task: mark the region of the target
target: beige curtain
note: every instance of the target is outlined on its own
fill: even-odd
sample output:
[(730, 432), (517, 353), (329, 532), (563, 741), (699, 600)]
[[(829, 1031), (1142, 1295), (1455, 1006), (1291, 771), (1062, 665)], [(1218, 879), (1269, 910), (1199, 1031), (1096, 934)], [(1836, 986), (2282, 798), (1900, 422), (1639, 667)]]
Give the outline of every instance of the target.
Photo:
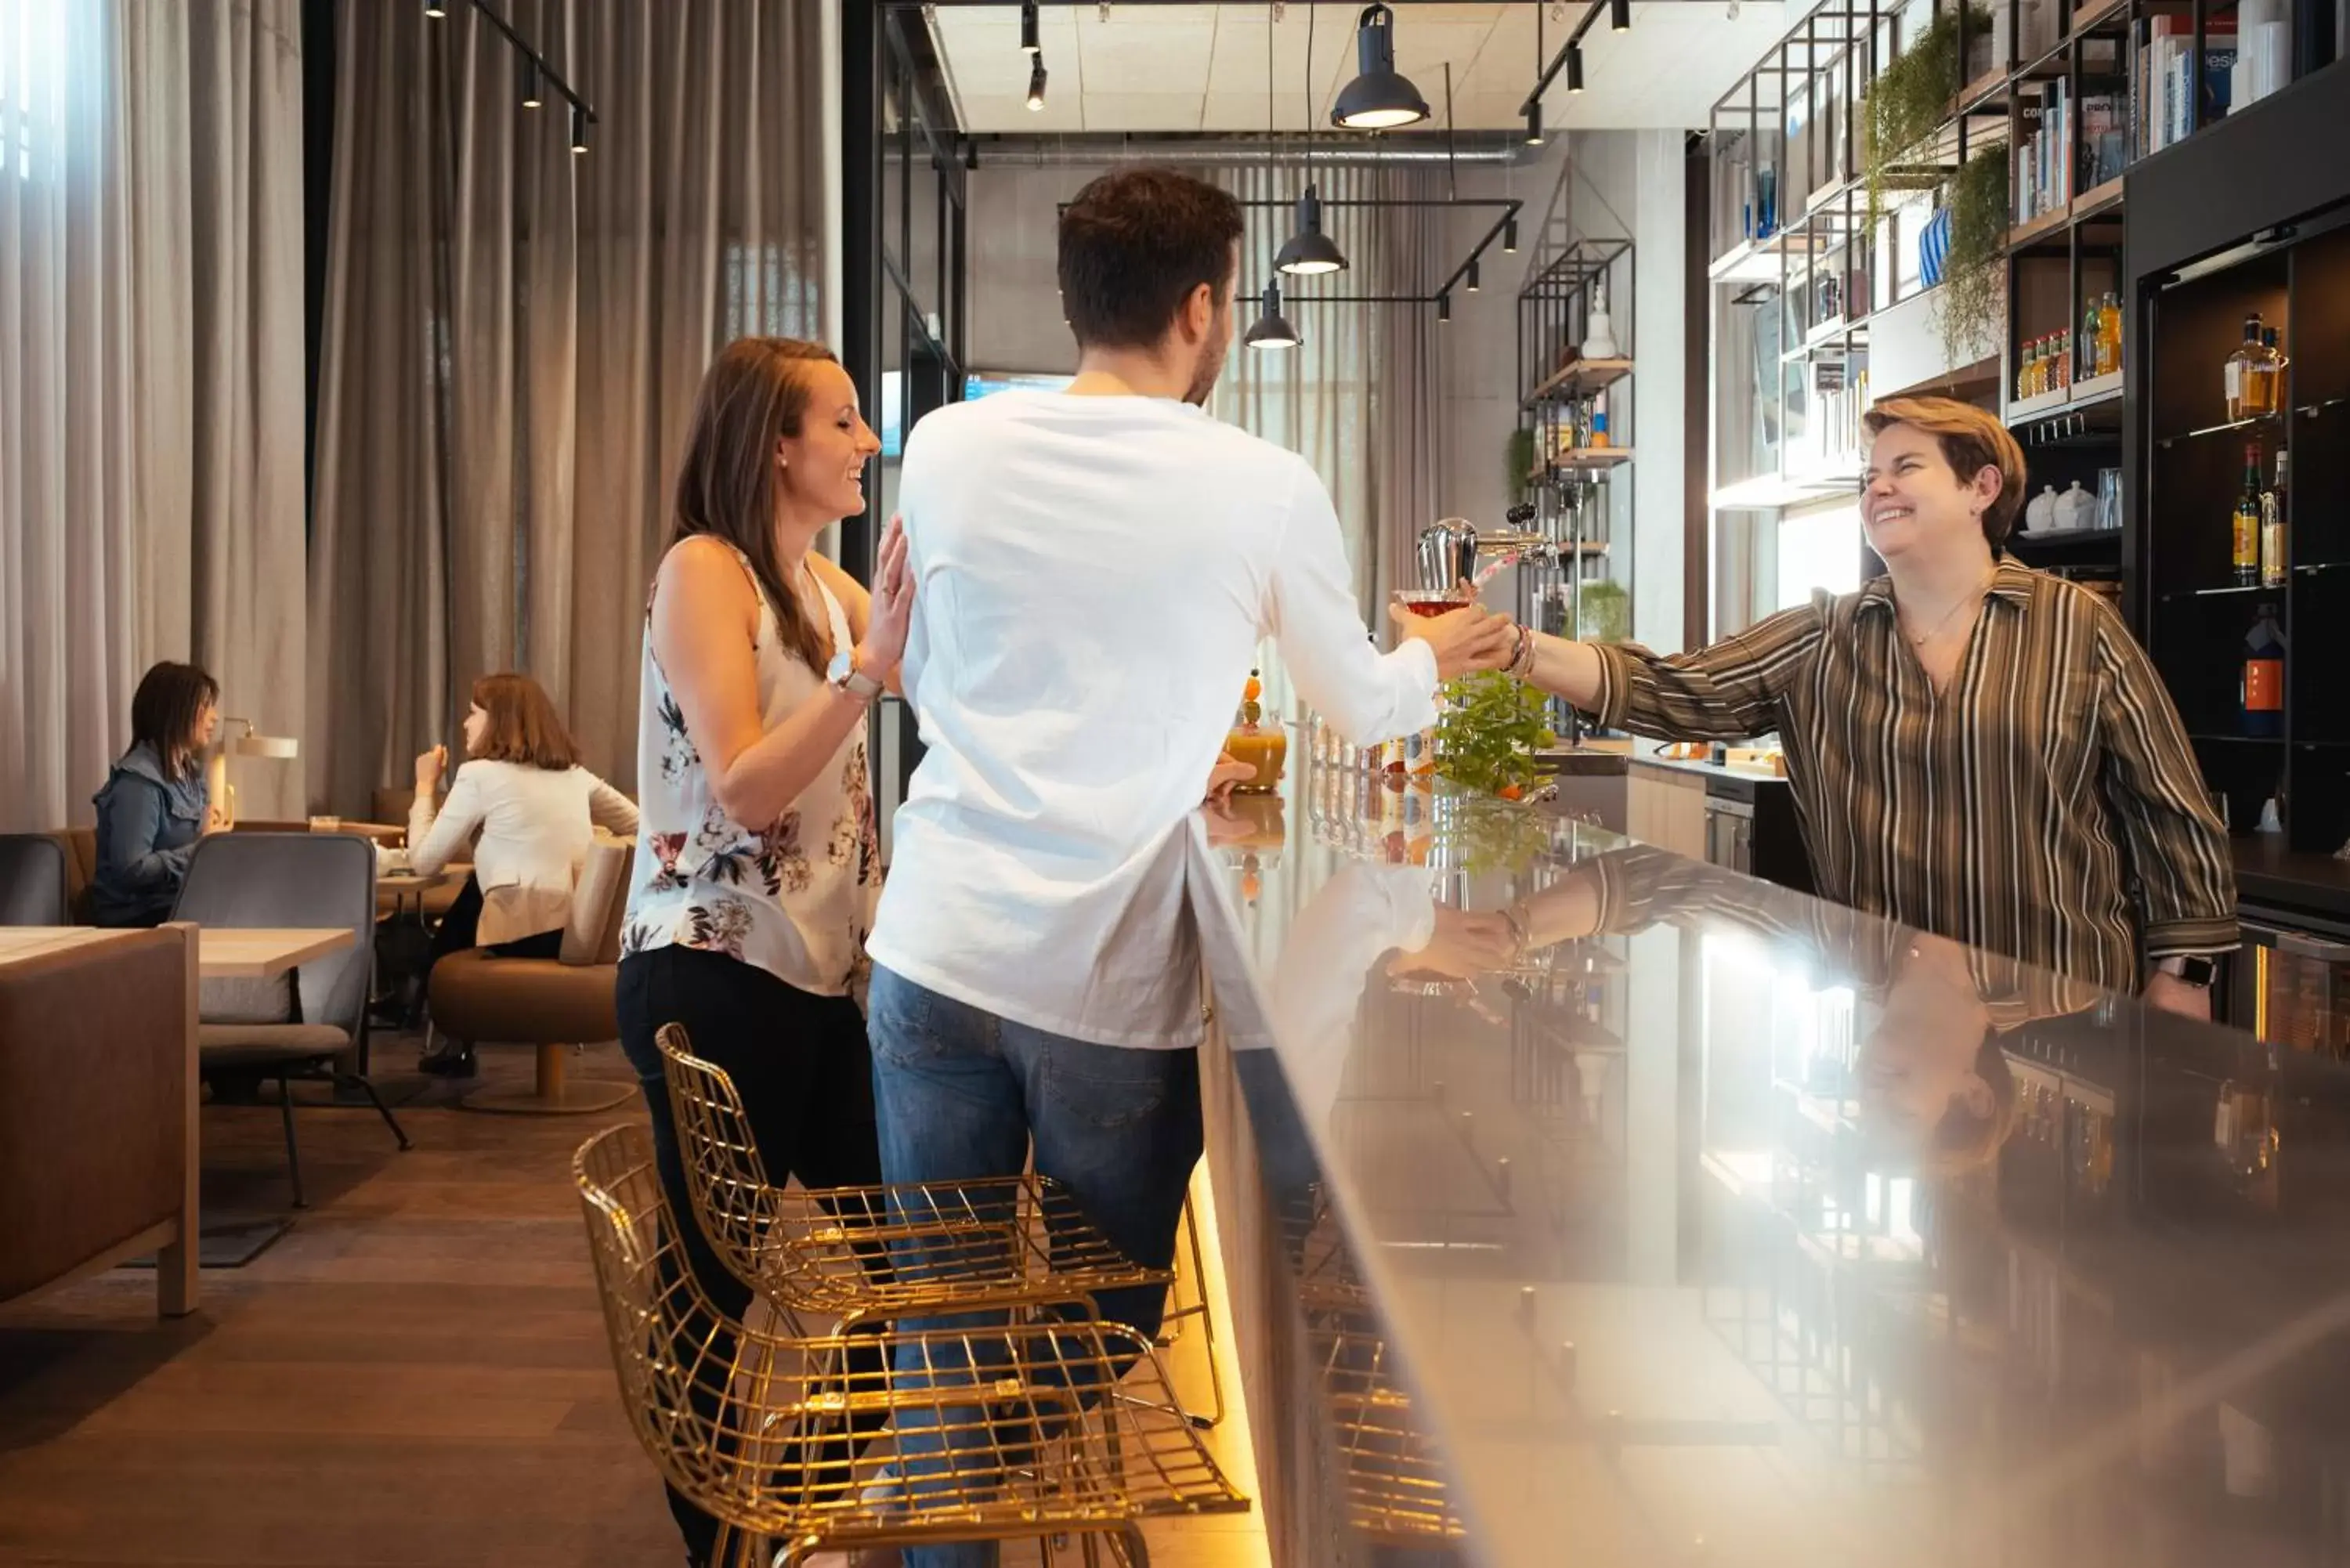
[[(297, 1), (0, 0), (0, 828), (20, 830), (86, 822), (109, 763), (128, 742), (128, 703), (140, 672), (156, 659), (194, 659), (222, 680), (224, 709), (268, 732), (300, 735), (304, 689), (300, 36)], [(286, 763), (237, 761), (231, 773), (244, 815), (298, 811), (300, 779)]]
[(410, 5), (349, 6), (338, 43), (336, 147), (310, 587), (317, 665), (309, 784), (325, 806), (358, 812), (377, 785), (406, 784), (415, 753), (454, 735), (472, 679), (490, 670), (519, 668), (539, 678), (565, 710), (593, 768), (633, 788), (640, 610), (669, 515), (667, 494), (700, 375), (715, 348), (746, 332), (812, 337), (819, 328), (823, 262), (821, 15), (813, 0), (517, 0), (506, 13), (597, 109), (588, 153), (573, 156), (561, 99), (524, 110), (515, 52), (466, 6), (429, 24)]

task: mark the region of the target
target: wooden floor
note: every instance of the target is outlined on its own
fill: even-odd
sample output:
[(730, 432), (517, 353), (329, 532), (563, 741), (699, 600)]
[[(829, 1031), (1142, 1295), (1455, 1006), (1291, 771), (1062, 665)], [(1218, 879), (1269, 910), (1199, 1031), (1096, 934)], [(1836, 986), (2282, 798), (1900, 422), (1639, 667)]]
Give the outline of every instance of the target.
[[(0, 1312), (0, 1562), (12, 1564), (469, 1565), (533, 1568), (673, 1564), (683, 1560), (658, 1487), (619, 1408), (567, 1163), (573, 1148), (599, 1127), (641, 1114), (633, 1101), (605, 1116), (542, 1118), (468, 1114), (451, 1106), (458, 1088), (413, 1074), (414, 1042), (378, 1043), (379, 1073), (416, 1146), (402, 1155), (371, 1111), (319, 1107), (298, 1117), (310, 1207), (284, 1238), (243, 1270), (206, 1270), (200, 1314), (176, 1322), (155, 1317), (152, 1273), (124, 1269)], [(276, 1108), (204, 1107), (204, 1201), (208, 1218), (289, 1210)], [(1248, 1568), (1265, 1560), (1261, 1521), (1253, 1515), (1173, 1522), (1149, 1532), (1155, 1568)], [(1201, 1336), (1192, 1329), (1177, 1341), (1173, 1369), (1182, 1397), (1205, 1407)], [(1236, 1412), (1213, 1438), (1221, 1460), (1253, 1491), (1243, 1417)], [(492, 1049), (482, 1083), (527, 1082), (529, 1053)], [(607, 1046), (574, 1064), (575, 1076), (628, 1079), (626, 1062)]]

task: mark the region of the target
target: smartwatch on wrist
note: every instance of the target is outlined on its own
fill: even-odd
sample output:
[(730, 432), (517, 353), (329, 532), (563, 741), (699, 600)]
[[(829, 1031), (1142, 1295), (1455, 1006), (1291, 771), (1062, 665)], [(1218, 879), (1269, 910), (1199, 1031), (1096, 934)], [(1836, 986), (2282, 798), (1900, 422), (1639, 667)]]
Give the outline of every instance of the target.
[(2157, 967), (2163, 972), (2181, 980), (2189, 985), (2200, 989), (2207, 989), (2212, 984), (2216, 972), (2215, 961), (2208, 956), (2175, 956), (2160, 961)]
[(835, 653), (827, 671), (827, 684), (868, 704), (882, 690), (882, 681), (858, 670), (855, 649), (844, 649)]

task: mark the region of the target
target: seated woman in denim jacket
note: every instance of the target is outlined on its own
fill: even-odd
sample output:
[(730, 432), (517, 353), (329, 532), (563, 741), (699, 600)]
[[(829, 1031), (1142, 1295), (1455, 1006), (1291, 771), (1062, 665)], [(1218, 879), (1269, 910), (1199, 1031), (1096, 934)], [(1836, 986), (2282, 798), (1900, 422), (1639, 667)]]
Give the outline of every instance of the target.
[(97, 862), (90, 890), (93, 919), (101, 927), (154, 926), (171, 916), (196, 842), (213, 825), (203, 759), (218, 724), (218, 684), (200, 668), (165, 661), (147, 670), (134, 695), (131, 712), (132, 742), (97, 795)]

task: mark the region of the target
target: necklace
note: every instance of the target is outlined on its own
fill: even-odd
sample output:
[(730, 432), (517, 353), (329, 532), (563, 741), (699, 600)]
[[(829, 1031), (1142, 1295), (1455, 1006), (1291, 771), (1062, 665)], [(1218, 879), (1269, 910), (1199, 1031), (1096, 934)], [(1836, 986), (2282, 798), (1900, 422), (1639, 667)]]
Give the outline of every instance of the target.
[(1961, 608), (1971, 603), (1980, 603), (1982, 595), (1988, 588), (1992, 577), (1987, 576), (1972, 593), (1960, 597), (1929, 629), (1922, 633), (1909, 633), (1914, 647), (1922, 647), (1949, 625)]

